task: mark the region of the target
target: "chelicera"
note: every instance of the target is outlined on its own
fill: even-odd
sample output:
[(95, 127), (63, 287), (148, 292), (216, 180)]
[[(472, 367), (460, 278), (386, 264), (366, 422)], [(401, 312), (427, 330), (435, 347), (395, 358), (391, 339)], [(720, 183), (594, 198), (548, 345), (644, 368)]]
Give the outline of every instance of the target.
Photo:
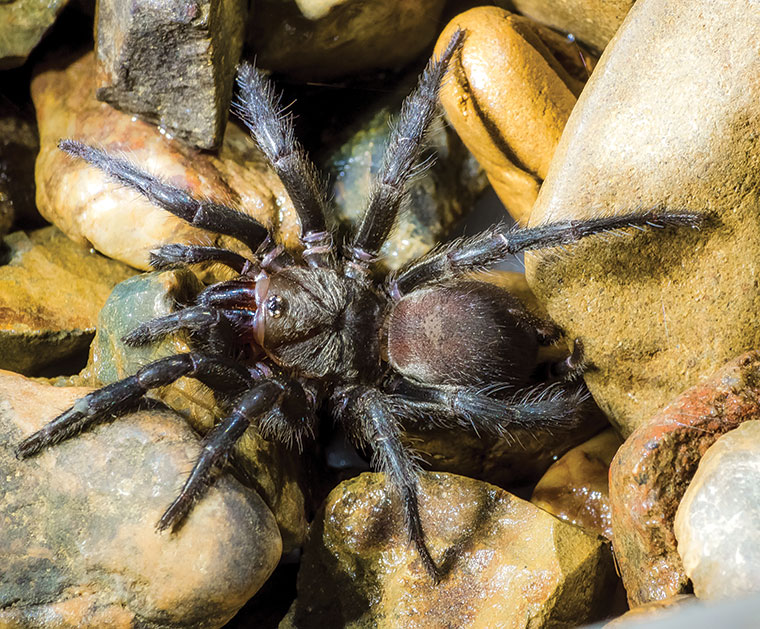
[[(92, 425), (133, 409), (148, 391), (189, 375), (217, 391), (229, 407), (227, 415), (205, 436), (203, 449), (182, 489), (157, 524), (160, 529), (172, 529), (185, 518), (239, 438), (251, 426), (268, 438), (301, 444), (315, 433), (318, 410), (332, 414), (356, 444), (372, 452), (372, 467), (382, 471), (401, 503), (409, 536), (427, 573), (436, 581), (443, 575), (427, 547), (418, 507), (418, 465), (402, 439), (402, 422), (421, 421), (498, 437), (508, 435), (511, 428), (573, 426), (582, 397), (576, 388), (559, 388), (551, 395), (521, 393), (535, 368), (538, 346), (557, 340), (556, 326), (532, 316), (510, 292), (472, 276), (519, 251), (564, 245), (596, 233), (646, 225), (699, 226), (701, 217), (691, 212), (655, 211), (514, 230), (501, 223), (475, 236), (458, 239), (423, 256), (379, 282), (373, 275), (373, 266), (398, 214), (407, 181), (415, 171), (425, 132), (436, 112), (438, 88), (465, 35), (456, 33), (439, 59), (432, 59), (402, 107), (360, 226), (340, 251), (325, 222), (326, 194), (318, 174), (294, 136), (292, 116), (284, 114), (270, 85), (249, 64), (239, 67), (236, 109), (287, 189), (300, 218), (302, 253), (296, 256), (276, 244), (264, 226), (244, 213), (214, 202), (198, 200), (123, 160), (71, 139), (60, 141), (61, 149), (101, 169), (115, 180), (140, 192), (155, 204), (198, 227), (233, 236), (251, 248), (249, 257), (219, 248), (171, 244), (152, 252), (152, 264), (156, 270), (204, 262), (221, 262), (239, 273), (236, 279), (209, 285), (190, 306), (140, 325), (125, 337), (127, 344), (142, 345), (182, 330), (189, 334), (194, 351), (153, 361), (131, 376), (90, 393), (17, 447), (19, 457), (29, 456)], [(572, 373), (580, 369), (579, 343), (573, 356), (559, 365), (559, 372)]]

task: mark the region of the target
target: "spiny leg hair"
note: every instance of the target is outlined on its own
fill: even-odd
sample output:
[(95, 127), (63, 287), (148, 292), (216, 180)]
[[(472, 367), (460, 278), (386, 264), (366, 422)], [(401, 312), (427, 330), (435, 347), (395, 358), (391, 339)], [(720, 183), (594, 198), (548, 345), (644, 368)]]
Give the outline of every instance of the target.
[(149, 265), (156, 270), (166, 270), (188, 265), (209, 262), (216, 262), (226, 265), (241, 274), (249, 270), (258, 268), (257, 264), (230, 250), (214, 247), (178, 244), (164, 245), (150, 252)]

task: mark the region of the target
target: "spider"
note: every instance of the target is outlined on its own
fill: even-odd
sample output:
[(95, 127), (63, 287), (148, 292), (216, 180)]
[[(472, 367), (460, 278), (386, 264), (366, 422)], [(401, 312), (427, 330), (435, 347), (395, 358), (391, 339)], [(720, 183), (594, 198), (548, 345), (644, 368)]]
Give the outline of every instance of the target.
[[(204, 262), (222, 263), (237, 272), (238, 278), (206, 286), (193, 304), (140, 325), (123, 339), (136, 347), (182, 330), (189, 335), (193, 351), (156, 360), (126, 378), (89, 393), (17, 447), (18, 457), (28, 457), (92, 425), (133, 409), (148, 391), (189, 375), (218, 392), (229, 412), (205, 437), (202, 451), (180, 492), (156, 525), (159, 530), (174, 529), (188, 514), (244, 432), (253, 425), (266, 438), (301, 444), (315, 435), (318, 409), (325, 408), (357, 445), (372, 452), (372, 468), (382, 470), (401, 505), (408, 534), (427, 573), (437, 582), (443, 575), (427, 547), (418, 507), (418, 465), (402, 437), (402, 421), (425, 421), (454, 429), (468, 428), (493, 437), (508, 436), (510, 427), (537, 428), (573, 424), (583, 397), (577, 390), (561, 389), (551, 395), (522, 393), (535, 369), (538, 346), (557, 340), (558, 327), (533, 315), (506, 290), (473, 276), (519, 251), (565, 245), (596, 233), (650, 224), (697, 227), (701, 221), (699, 214), (658, 210), (520, 229), (497, 225), (473, 237), (460, 238), (421, 257), (379, 282), (372, 272), (404, 199), (406, 183), (415, 172), (426, 130), (436, 113), (438, 88), (465, 35), (460, 31), (453, 36), (440, 58), (432, 58), (402, 106), (360, 225), (341, 251), (326, 226), (326, 194), (319, 175), (294, 136), (293, 115), (284, 113), (270, 84), (251, 66), (243, 63), (238, 70), (239, 95), (234, 107), (287, 189), (300, 219), (302, 252), (299, 256), (276, 244), (266, 227), (242, 212), (208, 200), (197, 200), (130, 163), (72, 139), (60, 140), (60, 149), (97, 167), (118, 182), (139, 191), (158, 206), (193, 225), (237, 238), (251, 249), (250, 257), (215, 247), (168, 244), (151, 252), (152, 267), (162, 269)], [(558, 375), (576, 375), (583, 369), (580, 341), (570, 357), (556, 366)]]

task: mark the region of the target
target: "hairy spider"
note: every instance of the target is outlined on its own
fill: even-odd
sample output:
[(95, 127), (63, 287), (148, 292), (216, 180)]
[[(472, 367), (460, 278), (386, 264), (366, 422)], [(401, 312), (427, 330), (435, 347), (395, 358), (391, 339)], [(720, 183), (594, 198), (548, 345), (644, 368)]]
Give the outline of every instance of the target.
[[(156, 360), (129, 377), (92, 392), (17, 446), (18, 455), (25, 458), (94, 424), (132, 409), (150, 389), (167, 385), (184, 376), (196, 378), (221, 394), (229, 412), (205, 437), (203, 449), (180, 493), (158, 522), (158, 529), (174, 528), (187, 515), (241, 435), (252, 425), (266, 437), (300, 444), (315, 433), (317, 408), (325, 406), (357, 444), (372, 451), (372, 467), (382, 470), (402, 504), (407, 530), (425, 569), (437, 581), (441, 573), (427, 547), (418, 509), (418, 467), (401, 437), (401, 421), (428, 421), (444, 427), (473, 429), (495, 437), (508, 435), (510, 427), (546, 427), (574, 423), (581, 395), (568, 389), (553, 395), (520, 395), (535, 368), (538, 346), (557, 339), (557, 326), (532, 316), (510, 292), (471, 276), (519, 251), (563, 245), (600, 232), (647, 225), (699, 226), (701, 217), (691, 212), (650, 211), (515, 230), (499, 224), (471, 238), (462, 238), (417, 259), (379, 283), (372, 277), (372, 266), (397, 217), (407, 181), (415, 171), (425, 132), (436, 112), (438, 87), (465, 34), (457, 31), (440, 58), (430, 60), (415, 91), (404, 100), (360, 226), (341, 252), (337, 250), (325, 222), (326, 194), (318, 174), (294, 136), (292, 115), (283, 113), (271, 86), (248, 64), (239, 66), (239, 95), (235, 107), (286, 188), (300, 219), (303, 253), (297, 257), (275, 244), (266, 227), (247, 215), (215, 202), (197, 200), (129, 163), (74, 140), (61, 140), (59, 148), (96, 166), (117, 181), (139, 191), (158, 206), (196, 226), (235, 237), (252, 249), (249, 258), (220, 248), (171, 244), (152, 251), (151, 263), (157, 269), (210, 261), (223, 263), (238, 273), (237, 279), (212, 284), (198, 295), (194, 304), (140, 325), (123, 339), (130, 345), (146, 344), (181, 330), (189, 333), (194, 351)], [(580, 343), (559, 369), (566, 373), (579, 371)]]

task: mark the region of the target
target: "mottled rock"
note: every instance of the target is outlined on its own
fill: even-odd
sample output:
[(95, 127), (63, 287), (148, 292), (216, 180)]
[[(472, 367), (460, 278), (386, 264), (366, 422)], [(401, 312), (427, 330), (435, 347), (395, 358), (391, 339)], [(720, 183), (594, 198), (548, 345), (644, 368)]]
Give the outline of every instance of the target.
[(32, 375), (41, 369), (85, 351), (93, 337), (98, 314), (114, 285), (132, 275), (134, 271), (115, 261), (110, 260), (82, 246), (72, 242), (53, 226), (28, 233), (16, 232), (3, 239), (1, 255), (5, 264), (0, 265), (0, 367)]
[(587, 239), (559, 254), (536, 252), (525, 256), (528, 282), (549, 313), (570, 338), (582, 338), (589, 362), (595, 367), (584, 376), (595, 399), (624, 437), (671, 400), (674, 394), (694, 385), (740, 353), (760, 346), (757, 312), (760, 308), (760, 283), (756, 282), (756, 269), (760, 263), (760, 209), (755, 191), (760, 187), (760, 82), (760, 57), (755, 52), (760, 17), (753, 1), (638, 0), (589, 81), (568, 122), (531, 217), (532, 225), (618, 214), (651, 207), (706, 212), (713, 221), (700, 231), (685, 229), (651, 230), (624, 238), (600, 237)]
[(449, 78), (442, 86), (441, 100), (454, 127), (485, 170), (496, 192), (512, 216), (519, 222), (526, 223), (568, 117), (584, 84), (570, 75), (555, 56), (556, 34), (551, 35), (529, 20), (496, 7), (477, 7), (459, 15), (450, 22), (439, 37), (437, 48), (439, 54), (448, 43), (456, 27), (466, 29), (467, 37), (460, 52), (452, 61)]
[(634, 4), (636, 0), (510, 0), (509, 7), (537, 21), (563, 32), (573, 34), (576, 38), (600, 51), (604, 50)]
[(0, 70), (11, 68), (22, 65), (31, 51), (39, 42), (65, 6), (69, 0), (7, 0), (0, 3)]
[(400, 68), (421, 54), (433, 40), (437, 31), (437, 21), (444, 4), (444, 0), (420, 0), (413, 2), (378, 0), (350, 0), (323, 2), (284, 0), (265, 0), (258, 2), (248, 25), (248, 43), (255, 49), (258, 63), (261, 67), (307, 80), (327, 79), (381, 69)]
[(94, 62), (92, 54), (63, 65), (47, 66), (32, 81), (32, 94), (37, 111), (41, 146), (36, 166), (37, 204), (41, 213), (75, 241), (89, 243), (104, 254), (142, 269), (148, 269), (148, 251), (163, 244), (175, 242), (211, 244), (215, 243), (239, 249), (243, 246), (238, 241), (197, 229), (153, 205), (136, 192), (111, 182), (98, 170), (70, 157), (56, 147), (62, 137), (73, 138), (128, 157), (148, 171), (197, 196), (218, 200), (249, 213), (266, 225), (271, 225), (287, 245), (295, 247), (299, 230), (294, 209), (279, 180), (246, 133), (235, 124), (228, 125), (224, 143), (218, 155), (199, 152), (178, 141), (168, 139), (158, 129), (94, 99)]
[[(603, 629), (624, 629), (627, 627), (645, 627), (644, 623), (652, 621), (659, 621), (671, 617), (680, 612), (684, 605), (691, 606), (696, 602), (695, 596), (688, 594), (682, 594), (666, 599), (657, 601), (653, 601), (630, 610), (620, 616), (612, 621), (604, 625)], [(673, 621), (678, 624), (673, 626), (684, 626), (677, 620)]]
[(600, 539), (562, 521), (496, 487), (470, 479), (447, 474), (423, 473), (420, 496), (422, 522), (433, 557), (451, 569), (439, 584), (434, 584), (426, 573), (415, 550), (409, 543), (399, 510), (390, 497), (382, 474), (365, 473), (338, 486), (328, 497), (311, 530), (298, 579), (298, 597), (284, 625), (292, 627), (534, 627), (575, 626), (603, 614), (614, 574), (607, 546)]
[(611, 429), (607, 430), (569, 451), (552, 465), (533, 490), (531, 502), (559, 518), (612, 540), (612, 527), (608, 477), (610, 462), (623, 440)]
[[(448, 233), (456, 221), (473, 206), (476, 198), (488, 185), (483, 172), (454, 131), (446, 125), (434, 125), (427, 137), (426, 148), (428, 154), (436, 156), (433, 165), (409, 183), (406, 202), (393, 231), (381, 250), (385, 267), (394, 270), (411, 260), (426, 253)], [(331, 181), (331, 194), (338, 219), (357, 227), (366, 209), (373, 177), (380, 168), (390, 130), (390, 122), (399, 112), (401, 100), (375, 111), (356, 124), (356, 129), (346, 141), (328, 156), (325, 166)]]
[(677, 551), (673, 523), (677, 508), (703, 454), (724, 433), (735, 428), (744, 421), (756, 419), (760, 411), (760, 352), (755, 351), (741, 356), (727, 364), (708, 381), (687, 390), (653, 418), (635, 430), (616, 453), (610, 468), (610, 494), (615, 552), (630, 604), (634, 606), (676, 595), (687, 591), (688, 579)]
[[(122, 342), (122, 337), (143, 322), (175, 311), (178, 305), (190, 301), (202, 288), (195, 275), (187, 269), (136, 276), (116, 286), (98, 317), (97, 333), (91, 347), (89, 362), (78, 381), (89, 386), (102, 386), (133, 374), (143, 365), (169, 355), (188, 352), (190, 348), (184, 335), (173, 335), (161, 342), (140, 347), (129, 347)], [(246, 482), (255, 489), (274, 513), (283, 538), (283, 545), (286, 552), (301, 544), (307, 528), (304, 496), (299, 477), (299, 454), (278, 443), (264, 440), (252, 427), (243, 436), (236, 447), (236, 468)], [(175, 383), (152, 393), (184, 416), (199, 433), (205, 434), (225, 413), (209, 389), (192, 378), (182, 378)]]
[(0, 574), (0, 625), (7, 627), (133, 627), (220, 627), (254, 594), (278, 563), (281, 547), (275, 520), (261, 498), (224, 473), (193, 509), (184, 525), (175, 534), (157, 534), (154, 524), (176, 495), (193, 459), (200, 453), (200, 441), (182, 419), (169, 411), (142, 411), (85, 432), (30, 459), (18, 461), (11, 450), (21, 438), (33, 432), (89, 390), (53, 387), (29, 381), (16, 374), (1, 372), (0, 377), (0, 555), (4, 567)]
[(244, 0), (183, 0), (161, 3), (150, 0), (134, 0), (128, 3), (117, 0), (101, 0), (98, 5), (96, 54), (100, 73), (96, 95), (98, 99), (161, 126), (168, 132), (200, 148), (215, 148), (222, 143), (237, 65), (242, 50), (248, 3)]
[(12, 106), (0, 100), (0, 237), (9, 232), (16, 218), (30, 218), (37, 215), (34, 198), (34, 163), (39, 147), (36, 130), (33, 124)]
[(695, 595), (701, 599), (736, 598), (760, 592), (760, 524), (760, 421), (749, 421), (719, 438), (705, 453), (679, 505), (674, 522), (674, 530), (685, 571), (693, 583)]

